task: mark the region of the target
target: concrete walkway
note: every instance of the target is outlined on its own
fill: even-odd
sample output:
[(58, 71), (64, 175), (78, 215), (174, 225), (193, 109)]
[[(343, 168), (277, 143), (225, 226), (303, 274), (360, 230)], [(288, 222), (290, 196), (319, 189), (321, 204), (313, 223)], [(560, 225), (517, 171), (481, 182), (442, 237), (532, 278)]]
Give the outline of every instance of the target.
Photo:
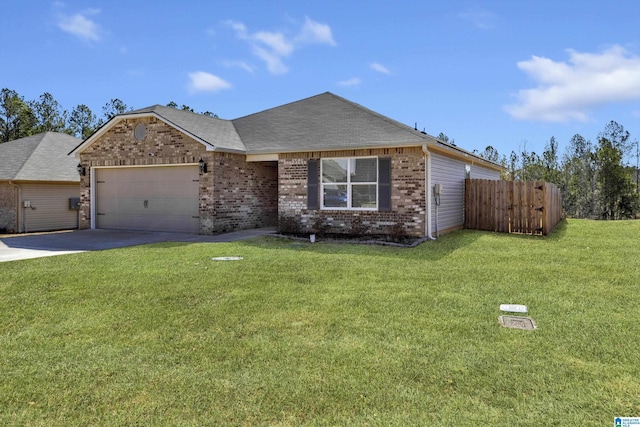
[(264, 228), (260, 229), (241, 231), (212, 236), (177, 233), (111, 230), (79, 230), (47, 233), (14, 235), (0, 238), (0, 262), (76, 253), (89, 251), (102, 250), (162, 242), (233, 242), (270, 234), (275, 234), (275, 228)]

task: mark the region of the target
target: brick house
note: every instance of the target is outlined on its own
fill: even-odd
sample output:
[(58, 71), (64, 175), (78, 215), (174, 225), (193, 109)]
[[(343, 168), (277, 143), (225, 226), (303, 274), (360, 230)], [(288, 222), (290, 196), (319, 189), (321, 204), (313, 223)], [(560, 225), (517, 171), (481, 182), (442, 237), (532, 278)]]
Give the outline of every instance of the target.
[(66, 134), (53, 132), (46, 132), (0, 144), (0, 232), (28, 232), (70, 229), (78, 227), (78, 212), (70, 203), (70, 198), (78, 198), (80, 194), (80, 181), (76, 167), (78, 162), (66, 154), (82, 140)]
[[(305, 99), (233, 120), (225, 120), (157, 105), (116, 116), (71, 152), (80, 159), (86, 173), (81, 178), (81, 227), (191, 232), (209, 234), (279, 225), (299, 232), (325, 231), (339, 233), (403, 234), (417, 236), (431, 236), (438, 226), (438, 232), (461, 227), (463, 223), (463, 190), (465, 177), (499, 179), (502, 167), (328, 92)], [(443, 191), (436, 200), (431, 191), (437, 183)]]

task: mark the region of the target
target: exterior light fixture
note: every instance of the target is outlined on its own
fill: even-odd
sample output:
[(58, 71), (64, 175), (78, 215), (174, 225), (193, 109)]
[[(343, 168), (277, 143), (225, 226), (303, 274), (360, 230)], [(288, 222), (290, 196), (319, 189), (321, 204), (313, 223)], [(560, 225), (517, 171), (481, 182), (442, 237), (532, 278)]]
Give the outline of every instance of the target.
[(203, 159), (202, 157), (201, 157), (198, 163), (199, 167), (200, 173), (206, 173), (207, 171), (207, 165)]
[(80, 176), (85, 176), (86, 174), (86, 170), (84, 166), (83, 166), (80, 162), (77, 167), (77, 170)]

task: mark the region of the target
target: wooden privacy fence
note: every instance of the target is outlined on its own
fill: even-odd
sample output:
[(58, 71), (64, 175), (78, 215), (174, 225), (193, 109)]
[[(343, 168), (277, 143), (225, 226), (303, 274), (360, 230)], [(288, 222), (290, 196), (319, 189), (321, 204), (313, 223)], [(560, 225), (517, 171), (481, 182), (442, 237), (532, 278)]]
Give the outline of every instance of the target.
[(561, 219), (561, 198), (559, 189), (554, 184), (537, 181), (506, 181), (471, 179), (465, 179), (465, 228), (510, 233), (537, 234), (548, 235)]

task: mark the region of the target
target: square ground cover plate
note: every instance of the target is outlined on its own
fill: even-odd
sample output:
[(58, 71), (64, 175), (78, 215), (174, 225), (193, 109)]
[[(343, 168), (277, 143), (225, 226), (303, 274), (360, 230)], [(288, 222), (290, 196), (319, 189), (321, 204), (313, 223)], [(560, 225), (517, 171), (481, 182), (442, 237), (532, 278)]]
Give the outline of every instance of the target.
[(505, 327), (510, 328), (529, 330), (533, 330), (536, 329), (536, 325), (533, 319), (527, 317), (513, 316), (500, 316), (499, 319), (500, 324)]

